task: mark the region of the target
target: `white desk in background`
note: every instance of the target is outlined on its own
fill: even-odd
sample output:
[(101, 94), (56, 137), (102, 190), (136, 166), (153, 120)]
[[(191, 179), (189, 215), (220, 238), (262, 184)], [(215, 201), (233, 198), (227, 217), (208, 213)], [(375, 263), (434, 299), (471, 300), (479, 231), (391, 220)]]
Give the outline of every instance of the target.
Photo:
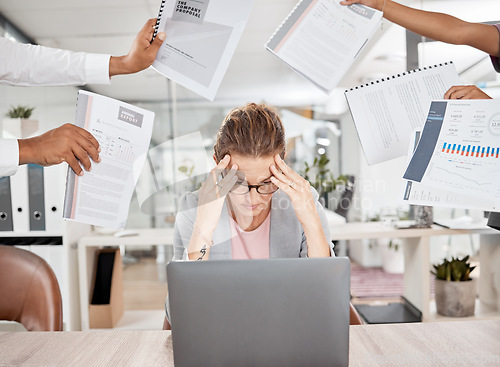
[[(349, 351), (349, 367), (398, 367), (402, 366), (421, 367), (463, 366), (492, 367), (500, 366), (500, 320), (494, 321), (470, 321), (398, 324), (362, 325), (350, 326)], [(100, 331), (68, 332), (0, 332), (0, 364), (7, 366), (95, 366), (153, 366), (174, 367), (171, 331), (154, 330), (142, 331), (114, 330)]]
[[(430, 237), (439, 236), (480, 234), (480, 261), (481, 265), (479, 295), (479, 301), (477, 302), (476, 317), (483, 318), (500, 317), (500, 312), (492, 304), (492, 285), (488, 278), (491, 274), (490, 267), (490, 257), (493, 252), (500, 251), (500, 232), (493, 229), (450, 229), (435, 225), (430, 228), (418, 228), (398, 229), (385, 226), (380, 222), (353, 222), (345, 224), (330, 226), (332, 240), (374, 239), (385, 238), (400, 238), (404, 240), (404, 255), (405, 261), (404, 284), (404, 297), (421, 311), (423, 321), (430, 321), (436, 317), (435, 313), (431, 312), (430, 291), (430, 272), (431, 268), (430, 259)], [(500, 262), (494, 266), (500, 270)]]
[(173, 228), (162, 228), (160, 229), (141, 229), (136, 231), (136, 235), (117, 237), (113, 235), (103, 235), (95, 234), (91, 236), (82, 237), (78, 242), (79, 279), (80, 293), (81, 330), (89, 330), (89, 320), (90, 284), (91, 284), (96, 251), (105, 246), (125, 246), (129, 245), (140, 246), (163, 245), (173, 245)]

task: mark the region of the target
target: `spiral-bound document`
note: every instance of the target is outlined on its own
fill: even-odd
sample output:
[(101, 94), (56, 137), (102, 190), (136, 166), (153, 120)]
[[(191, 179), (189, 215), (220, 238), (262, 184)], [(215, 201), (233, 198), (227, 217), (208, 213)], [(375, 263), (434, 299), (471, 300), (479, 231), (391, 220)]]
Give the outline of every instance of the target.
[(162, 0), (155, 30), (155, 36), (158, 32), (165, 31), (166, 37), (152, 65), (155, 70), (177, 83), (210, 100), (214, 99), (243, 31), (255, 0), (184, 0), (168, 1)]
[(350, 68), (359, 53), (381, 24), (382, 12), (357, 4), (346, 6), (340, 5), (338, 0), (301, 0), (273, 35), (266, 45), (267, 49), (298, 73), (310, 81), (326, 93), (331, 92)]
[(451, 86), (461, 84), (458, 74), (452, 61), (441, 64), (420, 68), (378, 80), (347, 90), (345, 94), (367, 162), (370, 165), (406, 155), (412, 131), (420, 128), (424, 125), (431, 101), (444, 98), (444, 94)]

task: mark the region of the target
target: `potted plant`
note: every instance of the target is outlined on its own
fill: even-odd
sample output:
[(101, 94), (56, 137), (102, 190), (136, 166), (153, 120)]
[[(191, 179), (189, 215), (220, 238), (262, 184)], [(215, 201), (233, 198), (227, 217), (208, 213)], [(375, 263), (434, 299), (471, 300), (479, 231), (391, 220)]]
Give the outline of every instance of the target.
[(430, 271), (436, 276), (435, 285), (435, 293), (436, 305), (438, 314), (445, 316), (460, 317), (472, 316), (474, 314), (476, 295), (476, 279), (470, 278), (470, 274), (475, 268), (475, 266), (470, 266), (469, 259), (469, 255), (461, 259), (451, 257), (451, 261), (444, 259), (443, 262), (434, 266), (434, 271)]
[(38, 129), (38, 120), (30, 119), (32, 113), (35, 108), (33, 107), (19, 105), (16, 107), (12, 106), (7, 112), (3, 121), (3, 128), (5, 132), (12, 136), (16, 138), (25, 138), (35, 133)]
[(404, 273), (404, 257), (402, 239), (390, 239), (388, 242), (381, 239), (377, 242), (381, 251), (382, 262), (382, 266), (383, 270), (387, 273), (391, 273), (398, 274)]
[(310, 165), (306, 162), (304, 162), (305, 166), (303, 177), (315, 188), (319, 195), (321, 203), (327, 208), (328, 201), (327, 198), (328, 194), (336, 189), (340, 186), (345, 187), (352, 184), (345, 175), (340, 175), (335, 179), (331, 171), (326, 167), (330, 161), (324, 153), (319, 158), (315, 157), (312, 165)]

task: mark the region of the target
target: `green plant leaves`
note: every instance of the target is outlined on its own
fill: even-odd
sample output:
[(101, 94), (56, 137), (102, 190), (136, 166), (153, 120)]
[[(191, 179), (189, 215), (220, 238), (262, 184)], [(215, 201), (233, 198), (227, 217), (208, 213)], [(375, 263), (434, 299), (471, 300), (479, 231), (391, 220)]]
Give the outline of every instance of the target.
[(452, 257), (451, 261), (446, 259), (445, 258), (441, 264), (433, 265), (435, 271), (430, 272), (435, 275), (437, 279), (449, 281), (466, 281), (470, 280), (470, 274), (475, 268), (475, 266), (470, 267), (470, 263), (468, 263), (469, 255), (461, 259)]
[(33, 107), (19, 105), (19, 106), (15, 107), (13, 106), (9, 109), (5, 115), (6, 117), (13, 118), (21, 118), (28, 119), (31, 115), (35, 107)]

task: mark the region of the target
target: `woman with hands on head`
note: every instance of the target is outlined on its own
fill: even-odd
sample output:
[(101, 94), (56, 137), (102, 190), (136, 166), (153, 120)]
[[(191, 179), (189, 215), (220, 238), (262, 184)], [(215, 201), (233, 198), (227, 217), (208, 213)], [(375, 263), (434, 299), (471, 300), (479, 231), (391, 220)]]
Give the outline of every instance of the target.
[[(500, 24), (491, 25), (467, 22), (447, 14), (427, 11), (411, 8), (390, 0), (345, 0), (340, 2), (341, 5), (351, 5), (355, 3), (362, 4), (381, 11), (386, 19), (422, 36), (435, 40), (451, 44), (462, 45), (467, 45), (488, 53), (491, 57), (494, 66), (496, 71), (500, 73), (500, 38), (499, 34), (500, 30)], [(488, 99), (492, 98), (474, 85), (461, 85), (452, 87), (444, 94), (444, 99)]]
[(326, 217), (317, 199), (318, 195), (306, 180), (287, 166), (283, 159), (285, 155), (285, 136), (283, 126), (277, 113), (267, 106), (252, 103), (231, 111), (226, 117), (220, 128), (214, 148), (214, 159), (217, 165), (197, 192), (187, 193), (181, 200), (175, 224), (174, 241), (174, 260), (184, 259), (195, 260), (303, 257), (328, 257), (332, 254)]

